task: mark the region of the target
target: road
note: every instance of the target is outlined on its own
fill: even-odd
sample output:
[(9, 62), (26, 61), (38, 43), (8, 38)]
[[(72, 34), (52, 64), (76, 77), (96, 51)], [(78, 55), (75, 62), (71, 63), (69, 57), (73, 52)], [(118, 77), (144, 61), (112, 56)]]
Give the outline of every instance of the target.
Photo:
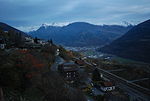
[(58, 65), (64, 63), (64, 59), (59, 56), (57, 56), (55, 60), (55, 62), (51, 67), (52, 72), (53, 71), (57, 71), (58, 69)]
[(135, 82), (142, 81), (149, 80), (150, 78), (141, 78), (143, 79), (139, 79), (130, 81), (131, 82)]
[(93, 67), (98, 69), (104, 76), (105, 77), (113, 81), (115, 81), (116, 85), (121, 89), (128, 93), (131, 97), (131, 99), (137, 99), (137, 101), (150, 101), (150, 90), (142, 87), (131, 82), (122, 78), (107, 71), (98, 67), (94, 67), (91, 63), (89, 63), (86, 61), (85, 60), (86, 64), (87, 64)]

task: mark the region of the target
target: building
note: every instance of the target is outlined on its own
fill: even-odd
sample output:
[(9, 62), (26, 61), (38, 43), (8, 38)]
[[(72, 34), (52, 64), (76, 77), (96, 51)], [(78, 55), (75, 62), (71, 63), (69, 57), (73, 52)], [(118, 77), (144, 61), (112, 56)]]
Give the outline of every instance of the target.
[(84, 60), (78, 59), (80, 60), (77, 60), (74, 62), (80, 66), (85, 66), (85, 64)]
[(44, 40), (39, 39), (38, 42), (39, 44), (43, 45), (43, 46), (47, 44), (48, 43)]
[(58, 48), (56, 51), (56, 55), (57, 57), (60, 53), (60, 50)]
[(64, 70), (64, 76), (66, 80), (71, 81), (76, 81), (78, 78), (78, 69), (74, 67), (65, 67)]
[(78, 70), (79, 70), (78, 66), (73, 62), (68, 62), (64, 63), (60, 65), (59, 65), (58, 69), (63, 75), (65, 79), (66, 80), (70, 82), (70, 83), (74, 83), (73, 82), (78, 80), (79, 76)]
[(105, 82), (101, 82), (100, 85), (100, 89), (105, 92), (110, 91), (111, 91), (115, 90), (115, 86), (112, 82), (108, 81), (103, 81)]
[(5, 43), (4, 39), (2, 38), (0, 38), (0, 49), (5, 49), (6, 44)]
[(33, 44), (34, 42), (33, 38), (29, 37), (25, 37), (25, 43), (28, 44)]

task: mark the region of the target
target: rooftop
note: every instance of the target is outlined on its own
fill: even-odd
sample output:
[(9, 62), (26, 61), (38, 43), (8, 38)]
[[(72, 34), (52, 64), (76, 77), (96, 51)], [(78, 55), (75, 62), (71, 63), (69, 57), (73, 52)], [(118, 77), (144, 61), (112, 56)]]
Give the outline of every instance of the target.
[(104, 81), (106, 82), (102, 82), (101, 85), (106, 87), (110, 87), (115, 85), (113, 83), (109, 81)]
[(78, 71), (78, 67), (64, 67), (64, 71), (69, 71), (67, 72), (72, 71)]
[(63, 65), (65, 66), (76, 65), (73, 61), (69, 61), (71, 62), (65, 62)]

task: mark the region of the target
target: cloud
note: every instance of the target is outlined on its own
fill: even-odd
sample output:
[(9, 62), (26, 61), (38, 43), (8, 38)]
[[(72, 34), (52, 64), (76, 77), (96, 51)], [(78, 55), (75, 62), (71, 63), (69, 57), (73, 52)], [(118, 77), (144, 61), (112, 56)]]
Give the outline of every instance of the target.
[(0, 5), (1, 3), (0, 10), (0, 21), (2, 21), (14, 26), (21, 28), (26, 27), (26, 29), (30, 26), (38, 26), (45, 22), (50, 23), (56, 22), (57, 23), (66, 23), (76, 21), (82, 21), (89, 22), (97, 24), (114, 24), (114, 23), (118, 24), (122, 23), (122, 21), (134, 22), (136, 24), (142, 21), (146, 20), (150, 18), (150, 1), (148, 0), (0, 0)]
[(43, 25), (49, 26), (65, 26), (73, 22), (62, 22), (58, 23), (52, 22), (54, 23), (46, 23), (48, 22), (42, 24), (42, 25), (38, 25), (34, 26), (35, 25), (31, 26), (23, 26), (15, 27), (18, 29), (22, 31), (27, 32), (34, 31), (41, 27)]
[(25, 32), (28, 32), (37, 30), (40, 26), (18, 26), (20, 27), (15, 27), (18, 29)]

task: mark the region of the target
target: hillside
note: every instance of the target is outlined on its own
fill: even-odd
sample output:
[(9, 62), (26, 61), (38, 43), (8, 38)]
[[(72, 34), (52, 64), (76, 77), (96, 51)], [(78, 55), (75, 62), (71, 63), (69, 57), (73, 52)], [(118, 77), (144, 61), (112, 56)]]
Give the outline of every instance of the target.
[[(15, 47), (4, 49), (0, 49), (0, 100), (3, 99), (6, 101), (85, 101), (84, 98), (83, 94), (79, 91), (75, 89), (71, 89), (67, 87), (66, 86), (65, 82), (61, 76), (57, 73), (51, 70), (51, 67), (54, 63), (56, 59), (56, 50), (59, 49), (60, 51), (60, 57), (61, 57), (65, 60), (72, 58), (68, 51), (66, 51), (63, 47), (57, 46), (54, 44), (48, 44), (48, 43), (44, 45), (39, 45), (39, 47), (37, 48), (29, 48), (31, 47), (19, 48), (20, 47), (14, 48)], [(34, 46), (39, 44), (34, 43), (36, 44), (32, 44), (30, 45)], [(0, 35), (4, 33), (5, 32), (0, 32)], [(11, 39), (6, 41), (11, 42)]]
[(107, 53), (114, 54), (121, 57), (128, 58), (139, 61), (147, 62), (150, 63), (150, 20), (148, 20), (144, 22), (139, 24), (138, 25), (134, 27), (124, 35), (120, 38), (114, 41), (110, 44), (100, 49), (100, 51)]
[(23, 32), (11, 26), (4, 23), (1, 23), (0, 21), (0, 42), (1, 44), (5, 44), (5, 48), (16, 47), (22, 47), (25, 43), (27, 37), (30, 38), (32, 38), (30, 36)]
[(5, 23), (1, 22), (0, 23), (0, 30), (5, 31), (13, 31), (17, 33), (20, 33), (24, 36), (29, 36), (27, 34), (9, 25)]
[(102, 46), (113, 41), (115, 39), (121, 36), (125, 33), (134, 26), (123, 27), (125, 26), (111, 25), (102, 25), (104, 26), (97, 25), (93, 25), (88, 23), (82, 22), (74, 22), (76, 23), (72, 23), (66, 26), (61, 27), (55, 26), (42, 26), (37, 30), (29, 33), (30, 35), (36, 37), (34, 36), (44, 39), (53, 39), (55, 43), (61, 44), (67, 46)]

